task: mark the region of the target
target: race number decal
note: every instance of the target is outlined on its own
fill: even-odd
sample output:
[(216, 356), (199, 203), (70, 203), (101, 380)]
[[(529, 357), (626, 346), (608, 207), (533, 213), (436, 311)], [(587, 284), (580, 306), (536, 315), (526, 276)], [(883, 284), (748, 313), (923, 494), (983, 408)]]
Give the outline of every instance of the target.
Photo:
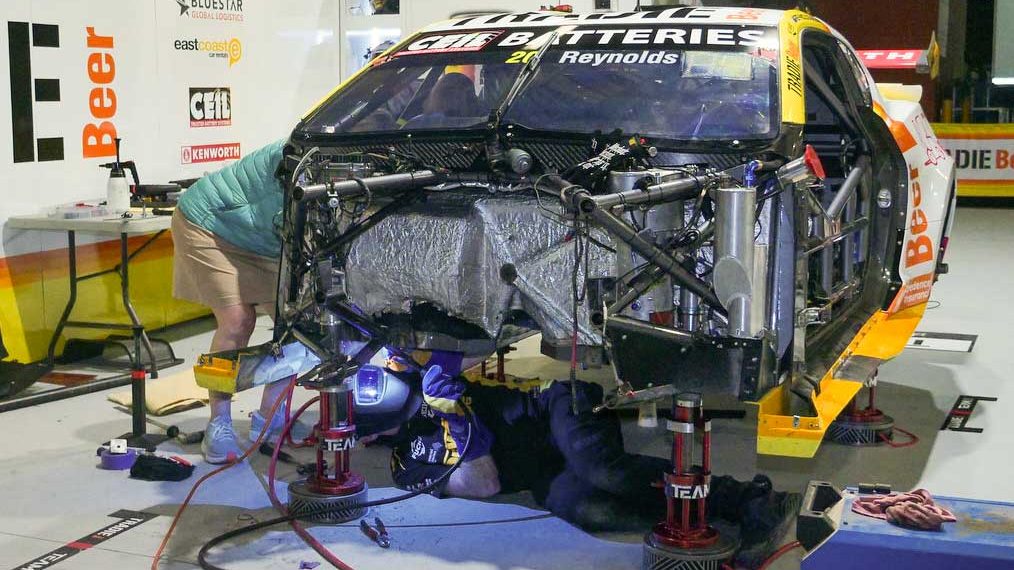
[(538, 52), (535, 50), (528, 50), (526, 51), (514, 51), (507, 59), (505, 63), (512, 64), (528, 64), (531, 60)]

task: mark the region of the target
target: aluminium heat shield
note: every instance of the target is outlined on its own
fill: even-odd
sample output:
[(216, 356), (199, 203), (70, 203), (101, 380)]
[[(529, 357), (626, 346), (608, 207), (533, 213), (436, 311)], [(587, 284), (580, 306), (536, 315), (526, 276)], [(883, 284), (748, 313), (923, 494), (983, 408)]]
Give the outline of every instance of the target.
[[(381, 221), (352, 243), (346, 267), (348, 293), (352, 302), (369, 316), (409, 313), (414, 305), (428, 303), (454, 317), (480, 327), (490, 337), (497, 338), (513, 303), (516, 308), (518, 296), (524, 311), (538, 323), (546, 340), (570, 339), (572, 324), (571, 274), (574, 260), (574, 242), (566, 225), (540, 208), (538, 202), (532, 195), (479, 193), (465, 189), (430, 194), (425, 202), (416, 203)], [(579, 271), (579, 280), (611, 276), (615, 262), (613, 254), (593, 244), (589, 246), (589, 272)], [(586, 345), (601, 345), (601, 335), (589, 324), (587, 307), (579, 308), (579, 343)], [(543, 196), (543, 204), (557, 213), (561, 208)], [(596, 232), (596, 240), (608, 244), (608, 238)]]

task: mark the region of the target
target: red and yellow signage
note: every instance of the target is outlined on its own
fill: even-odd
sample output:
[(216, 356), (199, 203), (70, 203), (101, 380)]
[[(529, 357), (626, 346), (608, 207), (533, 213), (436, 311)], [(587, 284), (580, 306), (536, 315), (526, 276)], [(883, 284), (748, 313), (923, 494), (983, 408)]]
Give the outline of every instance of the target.
[(941, 144), (955, 160), (957, 179), (957, 191), (959, 196), (976, 197), (1014, 197), (1014, 124), (934, 124), (933, 128)]

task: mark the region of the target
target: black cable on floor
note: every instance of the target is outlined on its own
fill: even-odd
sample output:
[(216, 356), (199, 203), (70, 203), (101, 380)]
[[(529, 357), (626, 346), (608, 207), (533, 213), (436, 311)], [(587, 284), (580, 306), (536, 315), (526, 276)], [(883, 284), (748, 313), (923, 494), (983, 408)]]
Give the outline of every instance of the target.
[[(448, 479), (461, 465), (471, 443), (472, 430), (471, 417), (469, 417), (468, 429), (466, 435), (466, 440), (457, 461), (451, 466), (439, 477), (428, 485), (415, 490), (392, 497), (357, 504), (357, 508), (365, 509), (377, 506), (381, 506), (407, 500), (431, 491)], [(226, 570), (207, 561), (208, 552), (221, 543), (254, 531), (281, 523), (290, 522), (297, 519), (295, 515), (288, 514), (224, 533), (213, 538), (203, 545), (198, 554), (198, 562), (203, 570)], [(335, 510), (346, 510), (349, 505), (339, 505)], [(328, 512), (324, 510), (321, 514)]]

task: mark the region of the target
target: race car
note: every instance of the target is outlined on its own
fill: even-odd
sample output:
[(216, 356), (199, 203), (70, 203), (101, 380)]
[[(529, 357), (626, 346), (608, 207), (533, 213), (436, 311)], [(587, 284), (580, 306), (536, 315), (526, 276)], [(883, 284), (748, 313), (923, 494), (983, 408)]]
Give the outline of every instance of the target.
[(898, 354), (919, 322), (943, 263), (954, 204), (954, 170), (918, 103), (918, 88), (877, 85), (845, 38), (805, 12), (739, 8), (675, 7), (649, 11), (583, 14), (540, 12), (472, 16), (430, 26), (383, 53), (304, 116), (291, 135), (282, 172), (287, 183), (276, 341), (296, 337), (342, 378), (385, 348), (406, 366), (420, 365), (421, 353), (456, 372), (529, 334), (541, 333), (543, 354), (581, 366), (612, 366), (618, 383), (605, 405), (623, 406), (686, 391), (732, 394), (759, 405), (758, 452), (810, 458), (830, 426), (884, 361)]

